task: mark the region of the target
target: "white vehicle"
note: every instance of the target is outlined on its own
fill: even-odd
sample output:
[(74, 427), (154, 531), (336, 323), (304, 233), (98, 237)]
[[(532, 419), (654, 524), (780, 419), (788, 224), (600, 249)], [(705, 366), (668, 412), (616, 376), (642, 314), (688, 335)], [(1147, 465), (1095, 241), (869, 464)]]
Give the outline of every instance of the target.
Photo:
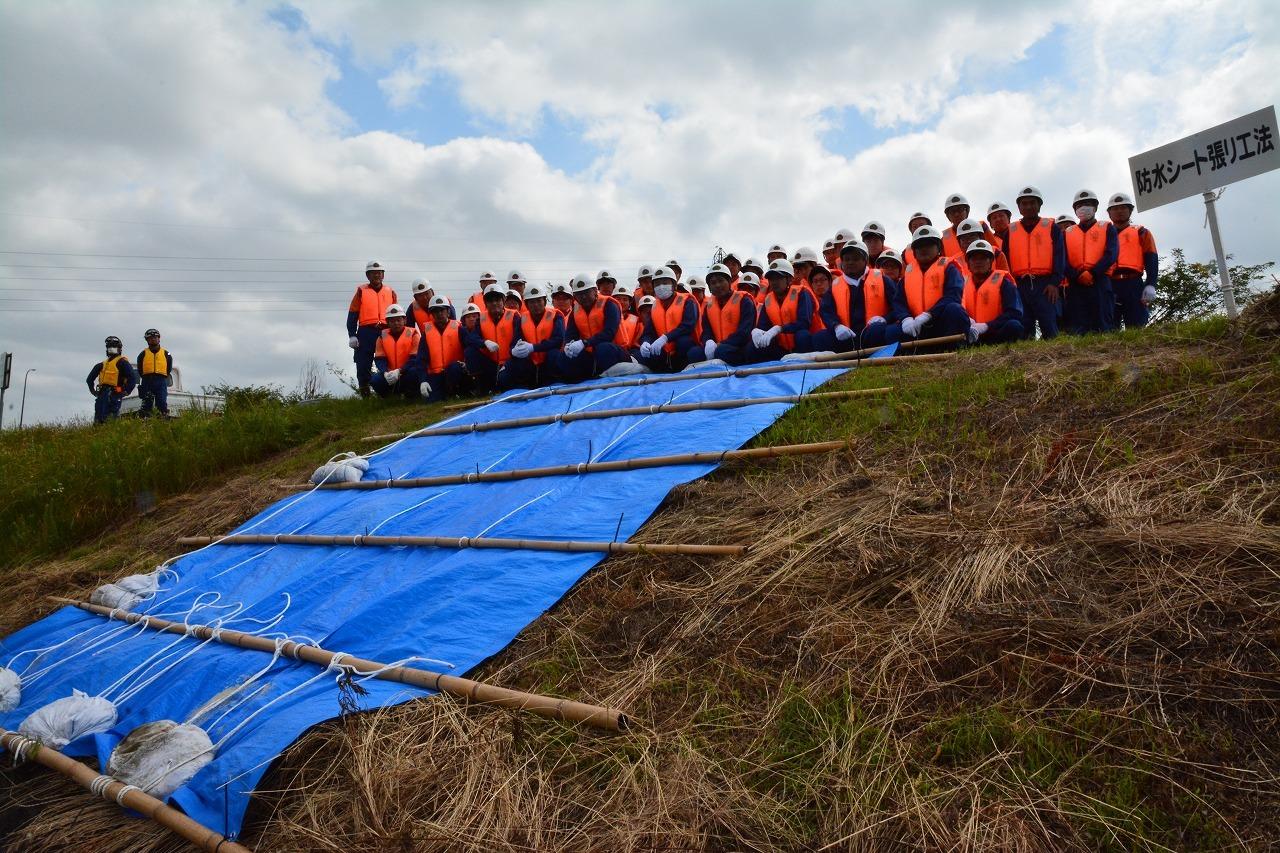
[[(174, 367), (169, 378), (168, 406), (171, 416), (176, 416), (185, 411), (221, 412), (225, 403), (222, 396), (185, 392), (182, 386), (180, 368)], [(136, 392), (121, 401), (121, 415), (137, 416), (143, 402)]]

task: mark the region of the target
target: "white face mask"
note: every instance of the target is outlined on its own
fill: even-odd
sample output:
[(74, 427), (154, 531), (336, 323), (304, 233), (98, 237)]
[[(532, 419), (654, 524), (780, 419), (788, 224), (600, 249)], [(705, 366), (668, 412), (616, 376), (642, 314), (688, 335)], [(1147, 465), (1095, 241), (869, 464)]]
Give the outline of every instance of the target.
[(1081, 221), (1092, 219), (1096, 212), (1096, 206), (1090, 205), (1081, 205), (1074, 210)]
[(655, 286), (654, 291), (655, 295), (658, 299), (663, 300), (670, 298), (673, 294), (673, 286), (669, 284), (661, 284)]

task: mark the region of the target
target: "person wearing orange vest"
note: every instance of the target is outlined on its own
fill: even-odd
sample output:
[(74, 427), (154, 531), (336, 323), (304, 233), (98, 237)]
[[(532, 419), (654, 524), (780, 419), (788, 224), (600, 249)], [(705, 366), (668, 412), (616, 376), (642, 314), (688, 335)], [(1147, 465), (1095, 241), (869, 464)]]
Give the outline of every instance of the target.
[[(408, 325), (418, 328), (421, 333), (425, 334), (425, 327), (431, 323), (432, 319), (430, 306), (435, 296), (434, 289), (426, 278), (416, 278), (411, 285), (412, 299), (406, 311)], [(451, 318), (456, 317), (451, 301), (444, 297)]]
[(964, 247), (958, 239), (958, 230), (961, 223), (968, 221), (976, 222), (980, 229), (979, 236), (995, 246), (994, 235), (985, 222), (969, 219), (971, 207), (965, 196), (956, 193), (947, 197), (944, 203), (944, 214), (951, 224), (943, 230), (943, 255), (961, 261), (964, 257)]
[(517, 315), (526, 313), (521, 292), (513, 289), (508, 289), (504, 298), (504, 307), (517, 313)]
[(879, 257), (884, 250), (887, 231), (882, 223), (873, 220), (867, 222), (863, 227), (860, 234), (861, 240), (866, 247), (868, 255), (868, 263), (870, 267), (876, 268)]
[(730, 271), (730, 285), (731, 289), (737, 289), (738, 278), (744, 266), (744, 262), (733, 252), (728, 252), (722, 257), (720, 262)]
[(774, 244), (767, 250), (766, 257), (766, 264), (778, 259), (784, 259), (788, 257), (788, 253), (782, 245), (778, 244)]
[(814, 351), (844, 351), (851, 349), (854, 334), (846, 322), (849, 302), (848, 284), (842, 275), (822, 265), (815, 265), (808, 273), (808, 283), (814, 296), (816, 311), (824, 328), (814, 333)]
[(947, 239), (944, 231), (944, 254), (959, 262), (967, 275), (967, 248), (979, 240), (983, 240), (993, 247), (995, 254), (994, 268), (1001, 271), (1008, 272), (1008, 261), (991, 240), (992, 235), (983, 229), (983, 224), (973, 219), (969, 218), (962, 221), (954, 227), (955, 233), (955, 242), (957, 246), (957, 254), (952, 254), (946, 251)]
[(564, 319), (556, 309), (548, 309), (546, 289), (535, 285), (526, 288), (522, 314), (516, 316), (511, 355), (499, 371), (496, 382), (497, 391), (503, 391), (513, 388), (536, 388), (549, 383), (552, 368), (548, 364), (548, 354), (559, 351), (564, 341), (565, 327)]
[(636, 303), (634, 320), (636, 321), (634, 327), (629, 330), (630, 339), (624, 350), (631, 361), (639, 363), (643, 332), (650, 320), (653, 309), (657, 301), (651, 296), (645, 295), (639, 297)]
[(594, 281), (588, 275), (580, 274), (573, 278), (570, 285), (575, 302), (571, 316), (565, 324), (564, 344), (553, 360), (552, 371), (566, 382), (575, 382), (595, 377), (622, 361), (630, 361), (629, 355), (616, 343), (621, 323), (621, 310), (614, 298), (601, 296)]
[(749, 294), (733, 288), (730, 268), (724, 264), (714, 264), (705, 278), (712, 295), (706, 298), (703, 309), (703, 345), (689, 350), (688, 359), (691, 364), (715, 359), (734, 366), (745, 364), (750, 356), (751, 333), (756, 323), (756, 306)]
[(551, 286), (551, 299), (552, 305), (567, 321), (572, 313), (574, 303), (569, 284), (560, 283), (555, 285)]
[(1124, 193), (1115, 193), (1109, 200), (1107, 211), (1112, 223), (1117, 230), (1118, 258), (1110, 273), (1116, 302), (1115, 313), (1115, 327), (1119, 327), (1121, 320), (1126, 328), (1144, 327), (1149, 322), (1149, 304), (1155, 299), (1158, 282), (1158, 255), (1153, 235), (1146, 227), (1133, 225), (1131, 221), (1134, 205), (1133, 199)]
[(1009, 228), (1012, 219), (1013, 211), (1000, 201), (991, 203), (987, 211), (987, 221), (998, 242), (992, 244), (993, 248), (999, 251), (1004, 251), (1007, 244)]
[(478, 328), (474, 331), (463, 328), (462, 337), (465, 363), (479, 390), (485, 393), (491, 392), (495, 387), (498, 371), (510, 356), (510, 349), (514, 334), (515, 319), (519, 312), (505, 307), (506, 293), (502, 286), (495, 283), (490, 285), (485, 292), (485, 309), (481, 311)]
[(822, 253), (825, 264), (828, 270), (835, 268), (838, 260), (838, 252), (834, 240), (828, 239), (823, 243)]
[[(914, 235), (917, 229), (925, 225), (932, 225), (930, 217), (922, 211), (917, 211), (908, 218), (908, 235)], [(909, 244), (902, 254), (903, 264), (907, 267), (912, 267), (915, 263), (915, 259), (912, 247)]]
[(380, 334), (375, 347), (375, 361), (379, 372), (371, 378), (371, 388), (381, 397), (386, 397), (393, 393), (412, 399), (427, 395), (430, 391), (422, 386), (427, 382), (421, 332), (414, 326), (408, 326), (405, 310), (396, 303), (387, 308), (385, 315), (386, 328)]
[(675, 292), (676, 274), (669, 267), (660, 267), (653, 273), (653, 284), (656, 303), (645, 326), (640, 347), (640, 362), (655, 372), (667, 373), (680, 371), (687, 365), (690, 352), (701, 344), (698, 334), (699, 309), (695, 301), (689, 294)]
[[(425, 386), (422, 393), (427, 402), (436, 402), (461, 393), (469, 389), (471, 382), (464, 360), (461, 323), (452, 317), (454, 309), (448, 299), (442, 295), (433, 297), (429, 305), (430, 319), (426, 324), (417, 326), (422, 337), (426, 375)], [(475, 315), (479, 313), (475, 306), (468, 304), (466, 310)]]
[(979, 239), (970, 244), (967, 250), (967, 270), (963, 300), (964, 307), (970, 318), (969, 342), (982, 344), (1009, 343), (1023, 339), (1023, 308), (1016, 283), (1009, 273), (993, 269), (993, 263), (998, 254), (993, 246), (985, 240)]
[(1041, 339), (1053, 339), (1058, 333), (1058, 318), (1062, 312), (1060, 287), (1065, 275), (1065, 245), (1061, 229), (1053, 220), (1040, 215), (1044, 197), (1038, 188), (1028, 185), (1014, 199), (1021, 218), (1011, 224), (1004, 248), (1011, 272), (1017, 282), (1024, 310), (1024, 337), (1033, 338), (1038, 326)]
[(92, 367), (86, 379), (90, 393), (95, 397), (95, 424), (101, 424), (110, 419), (118, 418), (122, 399), (132, 392), (137, 383), (136, 376), (133, 368), (122, 353), (122, 342), (117, 336), (110, 336), (105, 339), (106, 358)]
[(606, 296), (613, 296), (617, 286), (617, 279), (607, 270), (602, 270), (597, 273), (596, 280), (596, 285), (599, 295)]
[(349, 306), (346, 325), (349, 336), (349, 345), (354, 351), (353, 359), (356, 369), (356, 376), (360, 395), (367, 398), (370, 394), (370, 381), (376, 343), (383, 328), (386, 308), (398, 301), (394, 290), (384, 285), (385, 268), (378, 262), (373, 260), (366, 265), (367, 284), (358, 286)]
[(142, 402), (138, 417), (149, 418), (154, 408), (159, 411), (162, 416), (169, 417), (169, 411), (167, 399), (168, 386), (173, 367), (172, 354), (160, 345), (161, 335), (157, 329), (151, 328), (144, 333), (144, 338), (148, 346), (138, 354), (136, 368), (139, 375), (139, 395)]
[(739, 275), (736, 289), (744, 294), (758, 305), (757, 296), (760, 290), (760, 276), (752, 270), (747, 269), (745, 264), (743, 270)]
[(634, 292), (637, 296), (644, 295), (653, 295), (652, 279), (654, 268), (649, 265), (643, 265), (638, 269), (637, 276), (637, 284)]
[(516, 291), (520, 296), (523, 303), (525, 289), (527, 284), (526, 278), (517, 270), (511, 270), (508, 275), (506, 282), (507, 291)]
[(910, 316), (901, 321), (903, 336), (924, 339), (965, 333), (969, 326), (969, 319), (962, 304), (964, 275), (960, 264), (942, 254), (942, 235), (935, 227), (927, 225), (919, 227), (913, 235), (912, 244), (913, 262), (909, 262), (904, 270), (903, 289)]
[(481, 273), (479, 280), (479, 289), (469, 297), (468, 302), (476, 306), (479, 311), (483, 313), (485, 309), (485, 295), (491, 286), (497, 284), (497, 276), (491, 271), (486, 271)]
[[(845, 245), (841, 253), (842, 272), (847, 292), (847, 306), (841, 315), (839, 305), (835, 305), (840, 323), (832, 329), (838, 352), (857, 347), (877, 347), (901, 340), (901, 322), (910, 315), (901, 287), (897, 279), (878, 269), (869, 268), (869, 250), (861, 241), (853, 240)], [(849, 330), (842, 341), (841, 325)], [(892, 262), (896, 254), (891, 251), (888, 260)]]
[[(794, 267), (785, 259), (778, 259), (770, 262), (766, 276), (769, 289), (759, 311), (756, 328), (752, 332), (752, 361), (764, 361), (777, 360), (790, 353), (806, 353), (815, 351), (814, 335), (823, 329), (813, 293), (807, 283), (796, 281)], [(807, 254), (810, 250), (802, 250), (799, 254)]]
[(1073, 208), (1079, 223), (1064, 235), (1067, 258), (1069, 284), (1066, 307), (1068, 330), (1077, 334), (1111, 331), (1114, 327), (1115, 300), (1109, 273), (1118, 260), (1119, 246), (1116, 228), (1110, 221), (1102, 222), (1095, 217), (1101, 201), (1091, 190), (1078, 191), (1073, 200)]

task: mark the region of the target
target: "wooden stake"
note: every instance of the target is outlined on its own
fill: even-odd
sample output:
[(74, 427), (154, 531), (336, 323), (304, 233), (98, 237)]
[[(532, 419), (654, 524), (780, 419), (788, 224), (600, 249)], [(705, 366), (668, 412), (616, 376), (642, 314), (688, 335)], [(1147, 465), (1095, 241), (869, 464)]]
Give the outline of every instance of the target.
[[(455, 676), (403, 666), (389, 667), (383, 663), (343, 654), (338, 661), (340, 666), (351, 667), (359, 674), (433, 690), (473, 702), (524, 711), (551, 718), (616, 731), (625, 731), (629, 725), (627, 716), (619, 711), (585, 703), (511, 690)], [(231, 646), (274, 654), (277, 646), (273, 640), (229, 629), (215, 630), (205, 625), (186, 625), (140, 614), (129, 613), (77, 600), (51, 596), (51, 600), (113, 619), (134, 623), (143, 623), (144, 627), (161, 632), (177, 634), (189, 633), (200, 639), (212, 639)], [(281, 645), (280, 656), (328, 667), (339, 653), (287, 640)]]
[(589, 462), (532, 468), (384, 480), (325, 483), (315, 487), (310, 484), (283, 484), (288, 488), (295, 490), (373, 490), (389, 488), (413, 488), (467, 484), (481, 482), (499, 482), (544, 477), (642, 469), (713, 462), (722, 463), (747, 459), (774, 458), (785, 456), (823, 453), (853, 446), (850, 441), (829, 441), (824, 442), (723, 451), (709, 451), (601, 462)]
[(138, 812), (159, 825), (168, 829), (208, 853), (250, 853), (249, 849), (188, 817), (187, 815), (139, 789), (113, 779), (103, 782), (96, 781), (106, 778), (85, 765), (51, 748), (46, 747), (15, 732), (0, 729), (0, 746), (14, 754), (39, 763), (71, 779), (91, 792), (95, 783), (106, 786), (101, 790), (102, 798)]
[[(911, 340), (897, 343), (899, 349), (913, 349), (927, 346), (946, 345), (965, 342), (968, 337), (964, 334), (952, 335), (920, 340)], [(836, 353), (822, 354), (815, 357), (814, 361), (820, 363), (839, 361), (865, 357), (877, 351), (883, 347), (869, 347), (845, 353)], [(902, 358), (896, 355), (885, 359), (875, 359), (870, 361), (875, 362), (887, 361), (891, 358)], [(952, 353), (944, 353), (948, 356)]]
[(747, 545), (661, 544), (586, 541), (509, 539), (505, 538), (413, 536), (269, 534), (231, 534), (223, 537), (191, 536), (178, 538), (177, 544), (183, 546), (204, 546), (214, 544), (267, 544), (333, 546), (379, 546), (386, 547), (413, 546), (451, 548), (468, 548), (574, 552), (671, 554), (713, 556), (741, 556), (749, 550)]
[[(589, 410), (560, 414), (422, 429), (411, 433), (385, 434), (364, 437), (363, 441), (394, 439), (407, 436), (418, 437), (465, 434), (469, 433), (617, 417), (693, 411), (731, 409), (754, 405), (780, 403), (797, 403), (803, 400), (844, 398), (885, 393), (891, 391), (891, 387), (753, 398), (744, 398), (684, 403), (670, 403), (617, 409)], [(786, 369), (790, 365), (780, 365)]]

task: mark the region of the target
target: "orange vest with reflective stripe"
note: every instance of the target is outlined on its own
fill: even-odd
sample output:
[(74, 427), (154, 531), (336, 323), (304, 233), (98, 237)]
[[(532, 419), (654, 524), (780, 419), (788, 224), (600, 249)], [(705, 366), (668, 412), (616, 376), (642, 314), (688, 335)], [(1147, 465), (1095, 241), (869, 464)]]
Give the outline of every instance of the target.
[[(888, 321), (889, 305), (884, 276), (880, 270), (868, 269), (865, 273), (863, 279), (864, 322), (872, 317), (879, 316)], [(850, 325), (846, 320), (845, 325)]]
[(428, 350), (429, 372), (433, 374), (442, 373), (449, 364), (462, 361), (463, 355), (460, 334), (460, 323), (456, 320), (448, 320), (443, 331), (438, 330), (433, 322), (421, 330)]
[(722, 307), (716, 297), (709, 297), (705, 306), (706, 327), (710, 332), (710, 337), (718, 343), (724, 342), (726, 338), (736, 332), (741, 319), (741, 306), (744, 298), (748, 298), (746, 294), (739, 291), (733, 291)]
[[(772, 290), (767, 295), (763, 307), (772, 325), (783, 326), (795, 322), (798, 314), (798, 302), (801, 291), (807, 291), (813, 299), (814, 309), (809, 332), (819, 332), (823, 327), (822, 321), (818, 316), (817, 301), (807, 284), (793, 284), (780, 304)], [(779, 334), (778, 339), (783, 349), (790, 351), (794, 349), (794, 334), (784, 332)]]
[(1117, 261), (1107, 273), (1112, 274), (1118, 269), (1141, 272), (1145, 269), (1144, 249), (1142, 243), (1142, 228), (1131, 223), (1124, 228), (1117, 231), (1119, 250)]
[(421, 343), (421, 335), (416, 327), (406, 326), (398, 338), (392, 336), (390, 330), (383, 330), (379, 338), (376, 349), (375, 356), (384, 357), (387, 361), (389, 369), (397, 370), (401, 369), (413, 359), (418, 351)]
[(1087, 231), (1079, 227), (1071, 228), (1065, 235), (1066, 248), (1068, 264), (1076, 271), (1090, 269), (1100, 260), (1106, 249), (1106, 227), (1103, 223), (1096, 221)]
[[(540, 319), (535, 322), (529, 314), (524, 314), (521, 319), (521, 331), (523, 339), (531, 345), (535, 345), (549, 338), (553, 334), (555, 321), (559, 313), (552, 308), (547, 308), (543, 313)], [(546, 352), (532, 352), (529, 357), (532, 362), (537, 365), (543, 364), (546, 359)]]
[(375, 291), (368, 284), (360, 286), (357, 291), (359, 301), (358, 316), (358, 327), (384, 325), (386, 309), (396, 302), (396, 296), (393, 290), (384, 284), (379, 290)]
[(1003, 307), (1001, 299), (1001, 287), (1008, 274), (994, 269), (980, 286), (976, 286), (971, 276), (966, 273), (963, 300), (964, 308), (974, 322), (981, 323), (990, 323), (1003, 313)]
[[(670, 305), (664, 309), (660, 301), (652, 309), (651, 320), (658, 335), (662, 336), (678, 327), (683, 319), (685, 305), (690, 299), (690, 295), (676, 292), (673, 297)], [(664, 348), (664, 352), (671, 355), (676, 351), (674, 342), (668, 341)], [(696, 321), (692, 334), (695, 343), (701, 343)]]
[(946, 267), (953, 261), (945, 256), (939, 256), (927, 271), (921, 272), (917, 263), (910, 264), (904, 276), (904, 290), (909, 309), (914, 317), (928, 310), (943, 296)]
[(1019, 219), (1010, 224), (1008, 244), (1005, 249), (1011, 273), (1015, 276), (1033, 275), (1038, 276), (1049, 275), (1053, 270), (1052, 219), (1042, 217), (1029, 234)]
[(485, 347), (485, 353), (491, 360), (500, 365), (505, 363), (510, 358), (510, 349), (514, 336), (514, 319), (517, 313), (513, 310), (504, 308), (501, 316), (495, 324), (488, 310), (482, 313), (480, 321), (480, 330), (484, 339), (495, 341), (499, 346), (498, 352), (491, 352)]

